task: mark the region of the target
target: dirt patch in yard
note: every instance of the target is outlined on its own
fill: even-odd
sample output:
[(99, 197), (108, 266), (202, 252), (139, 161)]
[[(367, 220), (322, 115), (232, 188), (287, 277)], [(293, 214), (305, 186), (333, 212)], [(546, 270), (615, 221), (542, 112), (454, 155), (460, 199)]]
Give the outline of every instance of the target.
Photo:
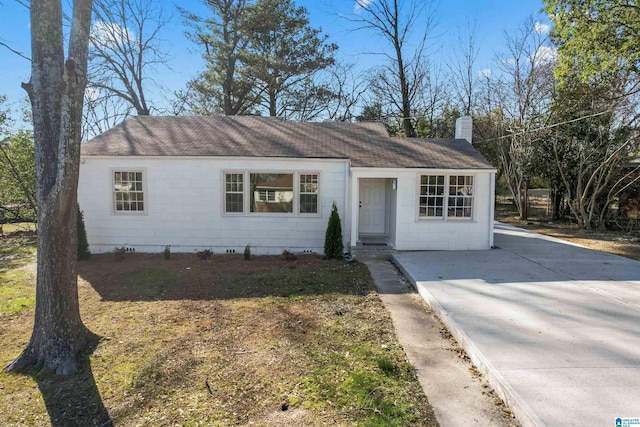
[[(208, 260), (200, 259), (191, 254), (172, 254), (170, 259), (166, 260), (156, 254), (145, 254), (129, 253), (122, 256), (111, 254), (96, 256), (79, 264), (78, 272), (80, 277), (90, 283), (104, 300), (113, 301), (196, 300), (225, 300), (271, 296), (286, 297), (292, 295), (314, 295), (330, 292), (357, 292), (366, 293), (370, 291), (364, 278), (357, 284), (340, 286), (323, 276), (336, 272), (345, 273), (352, 269), (347, 264), (326, 262), (316, 255), (302, 255), (293, 260), (271, 256), (252, 256), (250, 260), (244, 260), (243, 255), (217, 255)], [(345, 280), (350, 279), (346, 273)]]
[[(323, 260), (316, 256), (299, 256), (296, 260), (257, 256), (246, 262), (241, 255), (218, 255), (207, 261), (185, 254), (172, 254), (168, 261), (160, 254), (126, 254), (121, 257), (111, 254), (98, 255), (78, 264), (81, 313), (87, 326), (104, 339), (87, 358), (81, 372), (68, 378), (0, 374), (0, 409), (7, 425), (65, 425), (102, 426), (111, 422), (118, 426), (155, 425), (258, 426), (314, 426), (329, 425), (430, 426), (438, 424), (415, 374), (395, 336), (389, 316), (381, 304), (365, 265)], [(0, 363), (7, 364), (26, 345), (32, 325), (33, 309), (29, 308), (0, 318)]]

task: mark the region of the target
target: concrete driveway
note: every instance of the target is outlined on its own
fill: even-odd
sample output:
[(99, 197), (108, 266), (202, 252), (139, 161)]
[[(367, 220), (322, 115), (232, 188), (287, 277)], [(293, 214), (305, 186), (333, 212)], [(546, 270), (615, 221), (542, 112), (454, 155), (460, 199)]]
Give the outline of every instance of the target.
[(495, 239), (496, 249), (488, 251), (430, 252), (410, 252), (394, 254), (395, 261), (437, 313), (491, 384), (503, 398), (523, 425), (572, 426), (615, 426), (616, 417), (640, 417), (640, 262), (588, 249), (507, 225), (496, 224)]

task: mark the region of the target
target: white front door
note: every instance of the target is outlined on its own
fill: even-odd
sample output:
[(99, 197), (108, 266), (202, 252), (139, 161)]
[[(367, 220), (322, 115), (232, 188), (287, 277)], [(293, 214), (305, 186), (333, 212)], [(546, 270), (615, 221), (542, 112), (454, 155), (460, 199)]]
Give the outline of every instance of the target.
[(358, 232), (364, 234), (384, 234), (386, 221), (386, 179), (373, 179), (361, 178), (359, 181), (359, 221)]

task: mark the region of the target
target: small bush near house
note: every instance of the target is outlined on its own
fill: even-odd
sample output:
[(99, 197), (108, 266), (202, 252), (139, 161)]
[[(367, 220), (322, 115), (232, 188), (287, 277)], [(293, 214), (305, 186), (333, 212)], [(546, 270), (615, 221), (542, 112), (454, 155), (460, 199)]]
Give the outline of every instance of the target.
[(196, 256), (200, 259), (205, 260), (210, 260), (213, 256), (213, 251), (209, 249), (207, 249), (200, 251), (196, 252)]
[(164, 258), (165, 259), (167, 260), (170, 259), (171, 255), (170, 245), (166, 245), (163, 252)]
[(342, 238), (341, 222), (336, 205), (333, 203), (332, 209), (327, 228), (325, 236), (324, 253), (328, 259), (338, 259), (342, 258), (344, 248)]
[(285, 249), (282, 253), (283, 258), (287, 260), (296, 260), (297, 258), (296, 254), (290, 251)]
[(246, 260), (250, 260), (251, 256), (251, 246), (252, 245), (248, 244), (245, 246), (244, 253), (244, 259)]
[(127, 248), (125, 247), (115, 247), (114, 250), (114, 254), (115, 254), (117, 259), (123, 259), (127, 251)]
[(85, 260), (89, 258), (91, 254), (89, 247), (84, 220), (83, 213), (78, 205), (77, 220), (77, 260)]

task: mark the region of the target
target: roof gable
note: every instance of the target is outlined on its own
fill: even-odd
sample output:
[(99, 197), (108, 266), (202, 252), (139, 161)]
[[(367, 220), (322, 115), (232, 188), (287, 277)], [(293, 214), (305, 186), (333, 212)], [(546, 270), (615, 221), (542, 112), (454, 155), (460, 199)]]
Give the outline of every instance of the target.
[(469, 168), (492, 169), (490, 165), (467, 140), (441, 139), (391, 138), (382, 123), (302, 122), (288, 122), (275, 118), (248, 116), (138, 116), (129, 118), (119, 125), (83, 144), (81, 150), (82, 156), (190, 156), (349, 159), (353, 167), (446, 168), (453, 169)]

